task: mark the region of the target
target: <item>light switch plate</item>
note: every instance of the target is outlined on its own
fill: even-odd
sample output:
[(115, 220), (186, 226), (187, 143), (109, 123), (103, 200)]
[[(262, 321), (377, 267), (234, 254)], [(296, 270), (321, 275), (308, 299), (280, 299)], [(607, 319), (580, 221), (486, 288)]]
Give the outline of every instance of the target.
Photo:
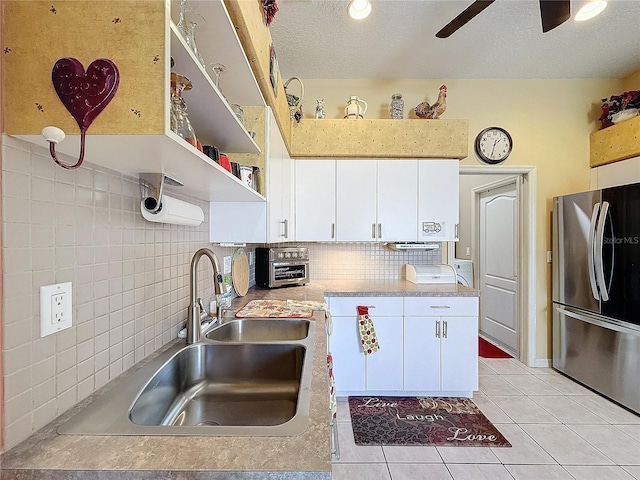
[(72, 327), (72, 282), (63, 283), (45, 286), (40, 287), (40, 311), (41, 337)]

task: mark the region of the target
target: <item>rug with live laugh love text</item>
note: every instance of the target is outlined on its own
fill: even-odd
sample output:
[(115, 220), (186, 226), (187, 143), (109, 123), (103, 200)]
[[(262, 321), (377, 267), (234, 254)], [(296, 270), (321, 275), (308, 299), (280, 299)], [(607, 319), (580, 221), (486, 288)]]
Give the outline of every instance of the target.
[(384, 397), (349, 397), (349, 406), (354, 437), (356, 445), (401, 445), (446, 446), (480, 446), (511, 447), (510, 443), (484, 415), (471, 400), (466, 398), (424, 397)]

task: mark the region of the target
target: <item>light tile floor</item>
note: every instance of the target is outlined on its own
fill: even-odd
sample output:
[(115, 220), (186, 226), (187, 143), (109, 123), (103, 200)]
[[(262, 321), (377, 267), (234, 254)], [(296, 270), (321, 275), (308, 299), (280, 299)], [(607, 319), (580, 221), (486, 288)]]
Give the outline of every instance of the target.
[(474, 394), (473, 401), (512, 444), (512, 448), (474, 447), (385, 446), (355, 446), (346, 399), (338, 403), (338, 426), (341, 458), (333, 462), (333, 480), (597, 480), (640, 480), (640, 417), (620, 407), (549, 368), (529, 368), (514, 359), (479, 359), (479, 391)]

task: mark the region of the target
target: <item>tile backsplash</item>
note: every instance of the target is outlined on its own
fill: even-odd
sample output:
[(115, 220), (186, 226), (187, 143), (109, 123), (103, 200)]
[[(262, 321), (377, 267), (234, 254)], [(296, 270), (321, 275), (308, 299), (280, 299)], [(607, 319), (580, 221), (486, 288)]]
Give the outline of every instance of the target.
[[(172, 191), (172, 195), (199, 205), (205, 213), (205, 221), (196, 228), (146, 222), (141, 215), (138, 179), (86, 163), (78, 170), (65, 170), (54, 165), (47, 150), (4, 135), (2, 157), (4, 290), (3, 294), (4, 444), (6, 450), (15, 445), (145, 357), (176, 337), (184, 322), (189, 301), (189, 270), (192, 254), (201, 247), (212, 247), (223, 266), (223, 257), (233, 255), (234, 248), (213, 246), (209, 242), (208, 204)], [(440, 250), (428, 252), (394, 252), (378, 244), (360, 243), (304, 244), (309, 248), (311, 279), (394, 279), (403, 277), (402, 266), (406, 263), (421, 264), (440, 263)], [(40, 339), (39, 286), (69, 281), (73, 283), (73, 327)], [(213, 293), (210, 264), (204, 259), (199, 268), (199, 293), (207, 305)], [(252, 264), (249, 283), (256, 284)]]

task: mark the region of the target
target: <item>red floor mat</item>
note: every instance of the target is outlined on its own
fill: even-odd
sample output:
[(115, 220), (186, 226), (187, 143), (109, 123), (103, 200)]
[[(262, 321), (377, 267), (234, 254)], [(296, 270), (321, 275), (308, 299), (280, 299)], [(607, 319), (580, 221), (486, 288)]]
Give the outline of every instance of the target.
[(512, 355), (505, 352), (491, 343), (485, 340), (481, 337), (479, 337), (479, 356), (485, 358), (512, 358)]

